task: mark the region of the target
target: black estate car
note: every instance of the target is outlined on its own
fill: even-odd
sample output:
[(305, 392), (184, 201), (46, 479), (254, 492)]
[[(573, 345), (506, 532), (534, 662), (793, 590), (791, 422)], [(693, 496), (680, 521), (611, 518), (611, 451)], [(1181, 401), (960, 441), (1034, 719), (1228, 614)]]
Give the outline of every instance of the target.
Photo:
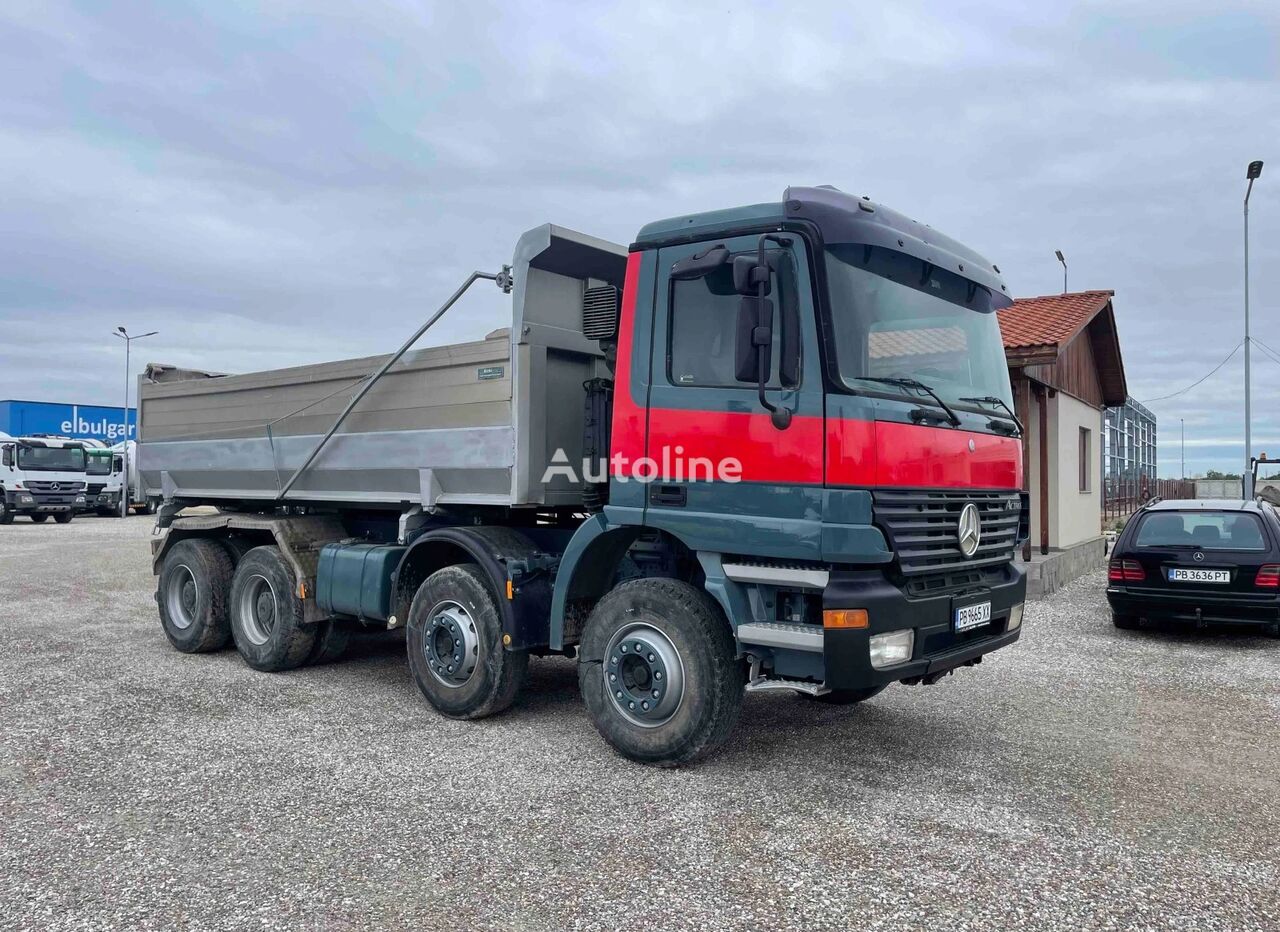
[(1107, 595), (1117, 628), (1136, 628), (1141, 621), (1223, 622), (1265, 625), (1271, 634), (1280, 634), (1280, 516), (1270, 504), (1253, 501), (1217, 500), (1170, 500), (1153, 503), (1135, 513), (1117, 539), (1109, 561)]

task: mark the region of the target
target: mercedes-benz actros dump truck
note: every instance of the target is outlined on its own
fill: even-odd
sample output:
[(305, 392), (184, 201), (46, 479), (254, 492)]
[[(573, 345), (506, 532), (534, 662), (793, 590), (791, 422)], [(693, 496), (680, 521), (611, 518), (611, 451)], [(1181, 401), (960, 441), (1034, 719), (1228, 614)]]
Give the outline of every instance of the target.
[[(233, 644), (252, 667), (276, 672), (337, 655), (353, 626), (405, 627), (409, 670), (425, 698), (445, 716), (475, 720), (510, 708), (525, 685), (530, 655), (575, 656), (582, 696), (599, 734), (626, 757), (665, 766), (691, 761), (727, 740), (746, 690), (791, 690), (825, 703), (857, 703), (895, 683), (930, 684), (1019, 638), (1026, 583), (1013, 555), (1026, 526), (1020, 441), (996, 314), (1009, 301), (997, 267), (966, 247), (878, 203), (827, 188), (789, 188), (780, 201), (650, 223), (628, 248), (548, 224), (524, 234), (502, 272), (473, 274), (396, 354), (219, 378), (180, 370), (142, 388), (139, 457), (147, 494), (162, 497), (152, 558), (162, 627), (176, 649), (197, 653)], [(470, 284), (485, 278), (512, 294), (512, 325), (476, 342), (408, 351)], [(216, 505), (216, 513), (181, 515), (191, 505)]]
[(27, 437), (11, 437), (0, 433), (0, 525), (12, 524), (17, 516), (25, 516), (35, 523), (44, 523), (51, 515), (58, 524), (70, 523), (86, 503), (86, 455), (84, 442), (66, 437), (40, 434)]

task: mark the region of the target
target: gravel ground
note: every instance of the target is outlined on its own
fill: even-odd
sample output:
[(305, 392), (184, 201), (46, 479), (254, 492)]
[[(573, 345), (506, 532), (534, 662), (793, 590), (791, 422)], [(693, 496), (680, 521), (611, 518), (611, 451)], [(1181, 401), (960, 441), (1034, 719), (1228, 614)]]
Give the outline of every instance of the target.
[(407, 674), (402, 639), (385, 634), (362, 639), (343, 663), (270, 676), (253, 672), (233, 652), (191, 657), (171, 651), (158, 626), (147, 553), (150, 519), (80, 519), (68, 526), (0, 526), (0, 926), (7, 928), (367, 928), (900, 928), (908, 924), (951, 929), (1280, 929), (1280, 641), (1237, 634), (1126, 633), (1111, 628), (1098, 574), (1029, 609), (1022, 642), (931, 688), (894, 687), (862, 708), (832, 709), (785, 695), (749, 695), (730, 745), (700, 766), (673, 772), (642, 768), (616, 757), (597, 738), (578, 701), (574, 666), (563, 659), (535, 661), (530, 693), (513, 712), (469, 725), (441, 719), (423, 702)]

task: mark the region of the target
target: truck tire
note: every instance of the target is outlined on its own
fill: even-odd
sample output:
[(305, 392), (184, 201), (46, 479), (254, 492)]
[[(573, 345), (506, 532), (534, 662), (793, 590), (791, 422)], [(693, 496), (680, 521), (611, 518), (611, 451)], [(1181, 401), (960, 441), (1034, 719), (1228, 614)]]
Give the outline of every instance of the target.
[(406, 641), (409, 664), (414, 681), (427, 700), (445, 717), (468, 720), (484, 718), (505, 711), (516, 701), (527, 680), (529, 652), (504, 649), (501, 612), (481, 570), (472, 564), (461, 564), (442, 568), (431, 574), (419, 587), (409, 610)]
[(9, 509), (3, 499), (3, 495), (0, 495), (0, 525), (11, 525), (14, 521), (14, 512)]
[(728, 623), (718, 605), (705, 592), (686, 582), (646, 577), (621, 584), (600, 600), (587, 620), (580, 646), (578, 670), (581, 692), (597, 731), (615, 750), (634, 761), (668, 767), (689, 763), (711, 752), (727, 739), (739, 715), (745, 679)]
[(68, 524), (75, 518), (75, 511), (57, 512), (54, 517), (55, 522), (59, 524)]
[(47, 520), (48, 516), (47, 514), (34, 514), (29, 517), (33, 523), (43, 523)]
[(319, 665), (334, 662), (342, 656), (349, 644), (351, 631), (347, 624), (333, 620), (323, 622), (316, 626), (316, 636), (314, 645), (306, 661), (306, 665)]
[[(277, 672), (295, 668), (305, 663), (315, 643), (317, 627), (303, 625), (303, 605), (297, 595), (294, 573), (277, 546), (269, 545), (253, 548), (238, 562), (232, 579), (229, 603), (230, 626), (236, 647), (245, 662), (255, 669), (265, 672)], [(215, 544), (225, 557), (226, 549)]]
[(156, 596), (162, 627), (167, 638), (174, 648), (185, 653), (200, 653), (223, 649), (230, 639), (231, 632), (227, 617), (227, 602), (231, 586), (232, 572), (231, 564), (224, 551), (213, 541), (202, 539), (186, 539), (175, 544), (165, 557), (159, 576)]
[(851, 705), (863, 702), (879, 694), (887, 687), (883, 685), (859, 689), (835, 689), (822, 695), (814, 696), (804, 693), (799, 694), (815, 702), (832, 705)]

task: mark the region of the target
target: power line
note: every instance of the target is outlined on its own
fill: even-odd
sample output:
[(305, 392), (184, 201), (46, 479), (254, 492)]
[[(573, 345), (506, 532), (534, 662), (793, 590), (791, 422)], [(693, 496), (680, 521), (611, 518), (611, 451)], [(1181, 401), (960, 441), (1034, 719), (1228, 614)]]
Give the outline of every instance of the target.
[(1251, 338), (1253, 343), (1259, 346), (1269, 356), (1280, 365), (1280, 354), (1278, 354), (1266, 344), (1256, 338)]
[(1148, 404), (1172, 398), (1182, 394), (1198, 386), (1217, 372), (1239, 351), (1245, 341), (1241, 340), (1222, 361), (1205, 375), (1196, 381), (1182, 389), (1166, 395), (1150, 399), (1142, 400), (1141, 403)]

